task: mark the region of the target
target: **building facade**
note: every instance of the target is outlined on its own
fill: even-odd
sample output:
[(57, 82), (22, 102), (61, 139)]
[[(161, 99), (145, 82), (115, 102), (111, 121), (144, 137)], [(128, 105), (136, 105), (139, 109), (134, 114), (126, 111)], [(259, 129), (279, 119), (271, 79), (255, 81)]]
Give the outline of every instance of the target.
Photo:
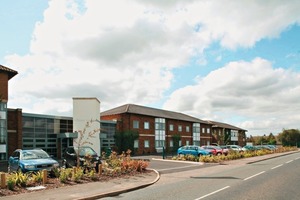
[(179, 145), (206, 145), (212, 143), (212, 137), (211, 133), (212, 124), (208, 122), (181, 113), (142, 106), (131, 104), (128, 104), (121, 106), (101, 113), (101, 120), (112, 121), (116, 121), (116, 131), (121, 132), (130, 131), (134, 131), (138, 132), (139, 138), (135, 143), (135, 153), (139, 155), (146, 154), (160, 153), (163, 147), (168, 152), (173, 152), (178, 149), (173, 149), (174, 143), (173, 136), (178, 135), (180, 138)]

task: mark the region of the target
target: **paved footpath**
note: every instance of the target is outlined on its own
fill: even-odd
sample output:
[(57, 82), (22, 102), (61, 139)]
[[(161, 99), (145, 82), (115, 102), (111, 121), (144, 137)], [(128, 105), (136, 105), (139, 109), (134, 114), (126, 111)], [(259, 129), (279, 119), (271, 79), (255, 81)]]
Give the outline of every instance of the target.
[[(152, 170), (152, 172), (126, 178), (117, 178), (110, 181), (104, 182), (96, 182), (71, 186), (69, 186), (53, 189), (39, 191), (35, 191), (30, 193), (16, 195), (4, 197), (0, 197), (0, 200), (20, 200), (18, 199), (27, 200), (70, 200), (93, 199), (97, 199), (109, 196), (117, 195), (121, 193), (130, 191), (141, 188), (146, 187), (158, 181), (160, 177), (159, 173), (155, 170)], [(293, 152), (278, 153), (270, 154), (266, 155), (234, 160), (225, 162), (220, 164), (231, 165), (239, 165), (248, 164), (285, 155), (300, 152), (298, 151), (291, 151)], [(166, 159), (162, 160), (167, 162), (171, 160)], [(210, 171), (213, 168), (209, 168)]]
[(12, 196), (0, 197), (0, 200), (21, 200), (19, 199), (26, 200), (68, 200), (92, 199), (97, 199), (113, 195), (116, 195), (123, 192), (126, 192), (148, 186), (158, 181), (160, 176), (157, 171), (153, 170), (152, 172), (126, 178), (118, 178), (105, 182), (94, 182), (85, 184), (81, 184), (72, 186), (68, 186), (59, 188), (32, 192), (24, 194), (14, 195)]

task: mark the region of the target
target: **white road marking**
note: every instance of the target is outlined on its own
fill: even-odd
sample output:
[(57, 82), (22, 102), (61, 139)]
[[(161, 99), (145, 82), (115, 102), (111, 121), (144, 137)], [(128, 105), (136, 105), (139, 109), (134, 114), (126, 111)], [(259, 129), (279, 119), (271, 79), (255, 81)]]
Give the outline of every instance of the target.
[(289, 160), (291, 161), (287, 161), (286, 164), (290, 163), (294, 160)]
[(244, 179), (244, 181), (252, 178), (261, 174), (265, 173), (265, 171), (263, 171), (261, 172), (251, 176)]
[(300, 159), (300, 157), (299, 157), (294, 160), (296, 160)]
[(270, 169), (275, 169), (282, 166), (284, 164), (279, 164), (281, 165), (278, 165)]
[(169, 168), (161, 169), (157, 169), (157, 171), (161, 172), (162, 171), (173, 170), (177, 169), (181, 169), (186, 168), (195, 167), (195, 165), (191, 166), (187, 166), (179, 167)]
[(226, 189), (230, 187), (231, 186), (227, 186), (225, 187), (220, 189), (205, 195), (200, 197), (194, 200), (198, 200), (203, 199), (209, 196), (219, 192)]

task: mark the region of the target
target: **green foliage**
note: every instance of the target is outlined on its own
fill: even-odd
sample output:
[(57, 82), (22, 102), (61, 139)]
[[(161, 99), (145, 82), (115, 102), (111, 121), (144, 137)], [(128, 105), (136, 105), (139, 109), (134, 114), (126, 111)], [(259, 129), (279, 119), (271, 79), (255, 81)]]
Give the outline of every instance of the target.
[(37, 183), (41, 183), (43, 180), (43, 172), (41, 171), (37, 171), (39, 172), (32, 173), (32, 177), (33, 181)]
[(65, 183), (69, 180), (72, 176), (73, 169), (72, 168), (68, 168), (66, 169), (61, 169), (59, 177), (60, 182)]
[(279, 141), (281, 141), (283, 146), (295, 146), (299, 147), (300, 145), (300, 131), (297, 129), (293, 129), (285, 130), (284, 128), (283, 132), (278, 135), (278, 136)]
[(6, 183), (9, 190), (14, 190), (14, 188), (16, 184), (15, 174), (11, 174), (7, 176), (7, 180)]
[(78, 169), (77, 167), (73, 173), (72, 180), (75, 182), (81, 182), (79, 181), (83, 178), (84, 172), (84, 170), (80, 167), (78, 167)]
[(133, 131), (129, 130), (128, 131), (122, 132), (117, 132), (114, 137), (115, 139), (116, 146), (118, 147), (118, 152), (120, 153), (129, 149), (133, 152), (134, 150), (134, 141), (138, 139), (139, 135), (137, 131)]
[(178, 134), (174, 134), (176, 135), (172, 135), (173, 145), (173, 149), (174, 151), (173, 152), (177, 151), (177, 150), (179, 147), (179, 142), (181, 138), (182, 137)]
[(59, 167), (54, 167), (52, 171), (53, 171), (54, 176), (57, 178), (59, 177), (61, 172), (61, 168)]
[(26, 187), (26, 186), (30, 179), (29, 173), (23, 173), (20, 171), (18, 172), (17, 172), (14, 174), (15, 176), (16, 185), (18, 185), (22, 187)]

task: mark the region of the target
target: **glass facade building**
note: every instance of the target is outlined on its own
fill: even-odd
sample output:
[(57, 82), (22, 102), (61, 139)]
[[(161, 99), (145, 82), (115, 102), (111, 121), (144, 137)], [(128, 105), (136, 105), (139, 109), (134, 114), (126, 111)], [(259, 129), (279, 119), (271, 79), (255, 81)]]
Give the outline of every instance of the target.
[[(22, 116), (22, 139), (23, 149), (41, 148), (51, 155), (57, 158), (61, 152), (58, 152), (58, 149), (64, 149), (64, 145), (65, 146), (71, 145), (67, 138), (63, 138), (60, 142), (60, 134), (64, 134), (68, 132), (73, 132), (73, 121), (71, 117), (61, 117), (35, 114), (23, 113)], [(63, 147), (57, 147), (60, 143)]]
[(5, 102), (1, 102), (0, 100), (0, 161), (8, 160), (7, 159), (7, 103)]

